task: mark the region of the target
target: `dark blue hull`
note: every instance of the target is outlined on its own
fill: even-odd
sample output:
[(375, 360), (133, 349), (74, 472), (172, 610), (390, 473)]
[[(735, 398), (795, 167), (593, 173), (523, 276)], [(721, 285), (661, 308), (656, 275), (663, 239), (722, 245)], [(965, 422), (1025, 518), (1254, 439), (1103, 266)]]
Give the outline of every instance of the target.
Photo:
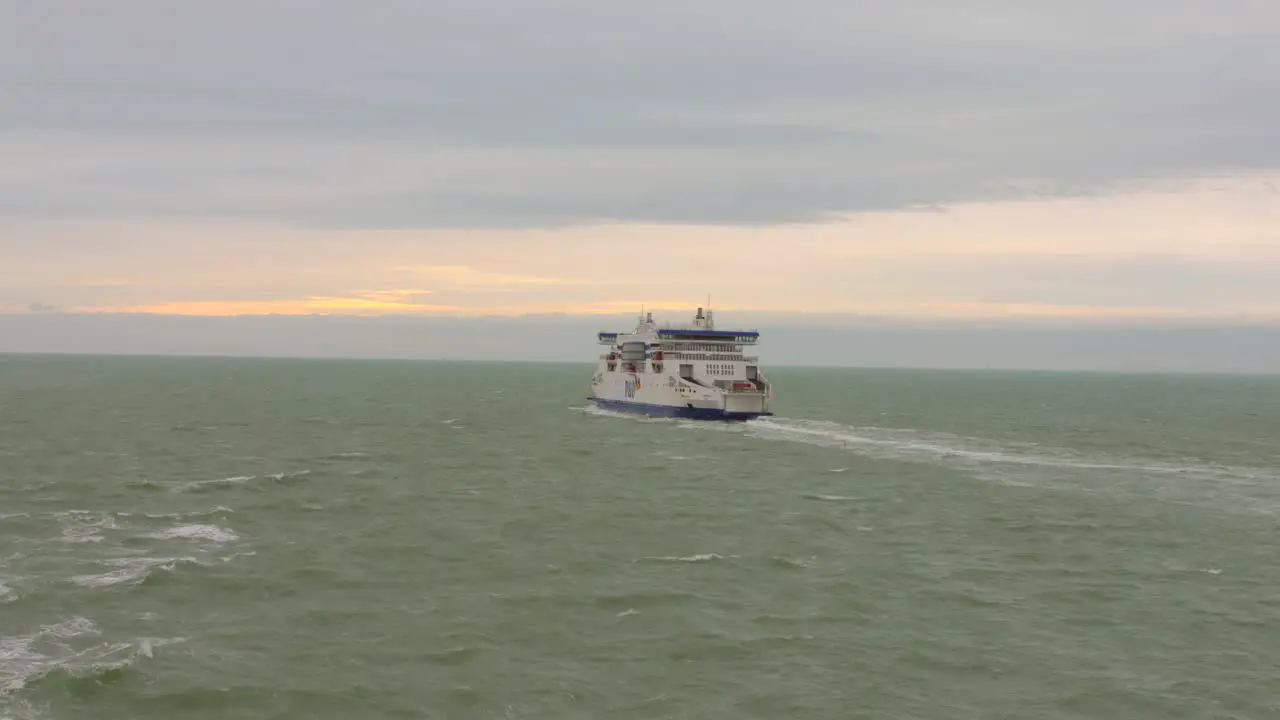
[(665, 417), (701, 420), (744, 421), (763, 416), (771, 416), (772, 412), (731, 412), (721, 409), (674, 406), (606, 399), (597, 397), (586, 398), (606, 410), (656, 417)]

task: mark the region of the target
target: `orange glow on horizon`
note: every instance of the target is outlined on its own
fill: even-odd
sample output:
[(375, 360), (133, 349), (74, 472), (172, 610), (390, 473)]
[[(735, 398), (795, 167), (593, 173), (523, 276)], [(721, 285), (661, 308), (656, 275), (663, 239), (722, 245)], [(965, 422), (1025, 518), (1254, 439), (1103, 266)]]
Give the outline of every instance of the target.
[(451, 305), (422, 305), (385, 301), (354, 297), (311, 297), (291, 300), (251, 301), (185, 301), (123, 306), (93, 306), (76, 308), (76, 312), (87, 313), (147, 314), (225, 317), (263, 315), (296, 315), (329, 314), (340, 312), (355, 314), (384, 314), (390, 311), (421, 313), (428, 312), (456, 312), (462, 308)]
[[(612, 315), (633, 312), (638, 315), (642, 306), (646, 311), (693, 312), (695, 307), (685, 302), (617, 301), (577, 304), (556, 302), (532, 303), (517, 305), (469, 306), (381, 301), (367, 297), (308, 297), (308, 298), (261, 301), (190, 301), (114, 306), (88, 306), (75, 308), (73, 312), (91, 314), (140, 314), (221, 317), (282, 315), (302, 316), (319, 314), (444, 316), (469, 317), (483, 316), (510, 317), (533, 314)], [(422, 294), (417, 292), (380, 291), (369, 295)], [(746, 308), (724, 308), (731, 311), (750, 310)]]
[[(369, 228), (313, 229), (272, 221), (225, 218), (114, 218), (98, 222), (28, 220), (17, 223), (15, 233), (34, 239), (0, 263), (0, 313), (116, 313), (200, 316), (312, 315), (503, 317), (544, 314), (634, 316), (647, 309), (660, 321), (685, 320), (710, 292), (715, 310), (740, 316), (837, 316), (918, 319), (1236, 319), (1280, 316), (1280, 290), (1273, 279), (1280, 255), (1280, 175), (1094, 197), (1039, 199), (948, 205), (937, 212), (887, 211), (856, 213), (824, 223), (736, 226), (623, 223), (541, 228)], [(75, 241), (82, 252), (54, 252)]]
[[(132, 314), (219, 317), (337, 315), (375, 317), (516, 317), (532, 315), (562, 315), (579, 316), (640, 315), (641, 311), (655, 313), (658, 322), (687, 320), (684, 315), (692, 315), (697, 306), (687, 302), (617, 301), (575, 304), (555, 302), (516, 305), (468, 306), (381, 301), (359, 297), (311, 297), (264, 301), (190, 301), (118, 306), (95, 306), (76, 308), (72, 312), (90, 314)], [(853, 316), (892, 317), (908, 320), (1041, 319), (1051, 320), (1200, 319), (1239, 319), (1245, 316), (1238, 312), (1218, 311), (1189, 312), (1185, 310), (1150, 306), (1102, 306), (1016, 302), (947, 302), (871, 308), (858, 311), (832, 311)], [(739, 315), (755, 313), (809, 315), (813, 310), (736, 307), (713, 307), (716, 312), (731, 312)], [(1280, 309), (1261, 308), (1248, 316), (1280, 318)]]

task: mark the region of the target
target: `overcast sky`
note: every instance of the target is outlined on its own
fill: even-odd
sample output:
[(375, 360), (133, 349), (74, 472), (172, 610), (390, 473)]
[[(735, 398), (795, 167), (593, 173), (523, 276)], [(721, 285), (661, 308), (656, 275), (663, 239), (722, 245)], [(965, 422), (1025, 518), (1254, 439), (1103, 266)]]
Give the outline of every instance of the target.
[(1062, 318), (1134, 321), (1280, 319), (1280, 3), (1270, 0), (1005, 0), (864, 2), (859, 0), (655, 0), (644, 4), (555, 0), (288, 0), (0, 1), (0, 313), (304, 314), (309, 313), (451, 315), (628, 312), (643, 304), (678, 319), (707, 296), (733, 317), (811, 312), (901, 318)]

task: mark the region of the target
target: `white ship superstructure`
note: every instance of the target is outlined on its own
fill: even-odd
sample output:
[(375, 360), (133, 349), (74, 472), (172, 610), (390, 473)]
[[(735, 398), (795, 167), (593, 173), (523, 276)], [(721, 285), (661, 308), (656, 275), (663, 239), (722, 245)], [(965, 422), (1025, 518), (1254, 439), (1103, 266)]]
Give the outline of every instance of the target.
[(692, 324), (684, 326), (657, 326), (650, 313), (641, 317), (632, 333), (600, 332), (597, 340), (610, 350), (600, 356), (588, 399), (607, 409), (657, 416), (726, 420), (743, 420), (770, 415), (771, 386), (761, 371), (758, 357), (744, 355), (744, 348), (757, 344), (759, 333), (754, 330), (719, 330), (715, 328), (712, 312), (699, 307)]

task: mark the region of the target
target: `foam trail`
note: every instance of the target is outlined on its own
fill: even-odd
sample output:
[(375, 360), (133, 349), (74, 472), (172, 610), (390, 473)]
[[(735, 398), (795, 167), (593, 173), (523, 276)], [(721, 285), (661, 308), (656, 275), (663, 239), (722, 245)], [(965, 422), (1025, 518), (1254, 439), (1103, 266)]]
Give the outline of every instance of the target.
[(1066, 448), (1049, 448), (1026, 444), (1007, 443), (919, 430), (848, 426), (825, 421), (773, 418), (754, 421), (748, 424), (747, 433), (763, 439), (787, 440), (831, 447), (841, 447), (879, 458), (930, 461), (948, 465), (1004, 465), (1086, 470), (1110, 470), (1186, 476), (1190, 475), (1251, 481), (1276, 478), (1275, 469), (1214, 466), (1192, 463), (1171, 463), (1101, 455), (1087, 456)]
[(926, 463), (971, 472), (976, 477), (1013, 486), (1072, 488), (1092, 486), (1112, 492), (1154, 493), (1176, 502), (1213, 503), (1239, 510), (1269, 514), (1280, 512), (1280, 495), (1276, 491), (1276, 480), (1280, 478), (1280, 468), (1213, 465), (1192, 461), (1166, 461), (1083, 452), (1065, 448), (969, 437), (911, 429), (849, 426), (833, 422), (773, 417), (749, 421), (741, 431), (749, 437), (843, 449), (872, 458)]
[(638, 422), (646, 422), (669, 423), (676, 422), (676, 418), (646, 416), (642, 414), (622, 412), (610, 410), (594, 405), (586, 405), (569, 408), (590, 416), (631, 420)]

